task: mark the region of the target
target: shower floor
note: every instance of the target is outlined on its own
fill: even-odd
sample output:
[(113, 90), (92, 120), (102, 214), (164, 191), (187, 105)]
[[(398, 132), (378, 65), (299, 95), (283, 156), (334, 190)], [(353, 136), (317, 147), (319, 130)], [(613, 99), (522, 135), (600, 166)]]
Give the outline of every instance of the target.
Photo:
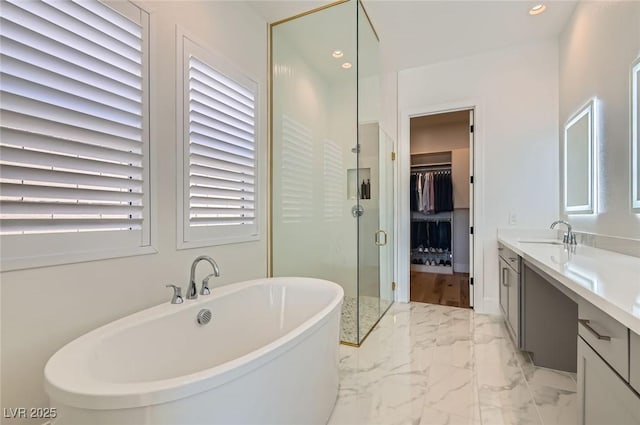
[[(379, 319), (381, 314), (385, 311), (389, 304), (382, 300), (376, 297), (366, 296), (361, 296), (360, 313), (360, 334), (361, 338), (365, 336)], [(340, 341), (356, 344), (357, 338), (356, 325), (357, 327), (356, 312), (357, 301), (356, 297), (345, 296), (342, 308)]]

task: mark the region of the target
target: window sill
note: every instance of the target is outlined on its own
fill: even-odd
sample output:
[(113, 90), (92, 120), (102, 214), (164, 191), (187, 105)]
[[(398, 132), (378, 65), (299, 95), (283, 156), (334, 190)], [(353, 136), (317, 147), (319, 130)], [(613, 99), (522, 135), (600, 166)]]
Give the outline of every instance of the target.
[(2, 258), (0, 265), (0, 272), (4, 272), (21, 270), (44, 267), (56, 266), (79, 263), (120, 258), (154, 254), (158, 252), (154, 246), (149, 245), (141, 247), (96, 251), (88, 251), (72, 253), (63, 253), (46, 256), (13, 258)]
[(242, 236), (222, 238), (218, 238), (214, 240), (205, 240), (183, 241), (178, 241), (177, 245), (177, 249), (179, 250), (208, 247), (233, 244), (259, 241), (260, 239), (259, 235), (254, 235), (250, 236)]

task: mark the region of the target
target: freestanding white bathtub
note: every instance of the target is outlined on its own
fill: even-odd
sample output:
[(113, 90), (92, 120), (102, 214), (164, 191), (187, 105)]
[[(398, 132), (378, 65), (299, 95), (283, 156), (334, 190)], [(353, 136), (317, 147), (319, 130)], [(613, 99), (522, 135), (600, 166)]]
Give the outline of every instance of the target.
[[(58, 411), (54, 425), (73, 425), (252, 424), (326, 424), (337, 398), (339, 326), (343, 291), (339, 285), (323, 280), (304, 278), (272, 278), (239, 283), (215, 289), (211, 295), (176, 305), (166, 303), (110, 323), (79, 338), (59, 350), (45, 366), (45, 385), (51, 404)], [(199, 325), (195, 318), (201, 309), (209, 309), (213, 317), (207, 325)]]

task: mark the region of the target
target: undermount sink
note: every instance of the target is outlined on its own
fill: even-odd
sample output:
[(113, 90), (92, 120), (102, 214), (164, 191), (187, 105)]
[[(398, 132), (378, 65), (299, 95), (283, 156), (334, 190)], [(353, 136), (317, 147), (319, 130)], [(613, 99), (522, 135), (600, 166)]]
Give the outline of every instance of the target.
[(517, 241), (520, 243), (531, 243), (540, 244), (559, 245), (564, 245), (563, 242), (557, 240), (549, 239), (521, 239)]

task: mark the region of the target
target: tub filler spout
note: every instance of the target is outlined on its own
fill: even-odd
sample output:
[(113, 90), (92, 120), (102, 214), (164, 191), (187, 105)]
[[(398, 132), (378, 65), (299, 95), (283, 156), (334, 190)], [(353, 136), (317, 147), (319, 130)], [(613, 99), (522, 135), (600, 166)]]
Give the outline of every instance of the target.
[[(197, 266), (200, 261), (205, 261), (209, 263), (213, 268), (213, 275), (218, 278), (219, 274), (219, 268), (217, 264), (211, 257), (205, 255), (201, 255), (195, 259), (191, 266), (189, 284), (187, 291), (186, 298), (189, 299), (198, 299), (198, 293), (196, 284), (195, 279), (195, 271)], [(203, 291), (203, 294), (207, 291)], [(208, 281), (208, 276), (206, 280)]]

